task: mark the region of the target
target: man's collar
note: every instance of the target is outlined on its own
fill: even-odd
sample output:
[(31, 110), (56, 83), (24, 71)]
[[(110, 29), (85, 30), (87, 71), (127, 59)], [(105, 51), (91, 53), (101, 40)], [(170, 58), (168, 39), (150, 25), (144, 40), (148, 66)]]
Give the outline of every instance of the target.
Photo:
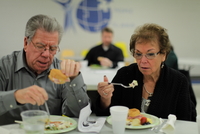
[[(113, 47), (113, 44), (111, 44), (108, 46), (108, 50), (111, 49), (112, 51)], [(103, 44), (101, 44), (102, 48), (103, 50)]]
[(17, 65), (15, 69), (15, 73), (16, 72), (23, 68), (27, 67), (26, 63), (25, 54), (24, 50), (22, 49), (17, 56), (17, 64), (16, 62)]

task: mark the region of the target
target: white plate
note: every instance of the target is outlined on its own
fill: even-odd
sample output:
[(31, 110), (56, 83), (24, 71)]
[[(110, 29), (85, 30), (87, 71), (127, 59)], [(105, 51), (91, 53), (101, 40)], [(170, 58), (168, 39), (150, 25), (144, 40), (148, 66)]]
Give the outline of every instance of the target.
[[(73, 124), (68, 128), (60, 130), (45, 130), (44, 133), (47, 134), (51, 134), (52, 133), (53, 134), (66, 132), (74, 130), (77, 126), (77, 122), (73, 119), (68, 117), (53, 115), (50, 115), (50, 121), (67, 121)], [(23, 128), (23, 123), (22, 124), (21, 122), (20, 127)]]
[(50, 117), (50, 121), (68, 121), (73, 124), (68, 128), (60, 130), (45, 130), (45, 134), (48, 134), (53, 133), (53, 134), (57, 133), (61, 133), (70, 131), (74, 130), (77, 126), (77, 122), (73, 119), (68, 117), (61, 116), (51, 115)]
[[(152, 120), (152, 123), (147, 125), (136, 126), (128, 125), (124, 126), (128, 129), (144, 129), (153, 127), (157, 125), (159, 125), (160, 122), (158, 117), (148, 114), (144, 113), (140, 113), (143, 115), (148, 118)], [(108, 117), (107, 118), (107, 122), (112, 125), (111, 116), (110, 116)]]

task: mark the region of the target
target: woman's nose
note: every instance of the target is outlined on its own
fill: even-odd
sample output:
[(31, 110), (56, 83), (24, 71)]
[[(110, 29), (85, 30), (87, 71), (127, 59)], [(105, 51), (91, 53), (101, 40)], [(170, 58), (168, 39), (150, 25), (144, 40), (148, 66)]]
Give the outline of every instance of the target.
[(145, 55), (142, 55), (141, 60), (141, 62), (147, 62), (148, 59), (147, 59)]

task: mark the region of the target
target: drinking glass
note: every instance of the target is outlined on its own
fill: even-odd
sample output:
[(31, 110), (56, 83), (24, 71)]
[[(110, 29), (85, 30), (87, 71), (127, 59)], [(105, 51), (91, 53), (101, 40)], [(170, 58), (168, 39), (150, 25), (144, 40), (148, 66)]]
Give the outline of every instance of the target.
[(26, 134), (44, 134), (45, 122), (48, 118), (48, 115), (46, 111), (38, 110), (28, 110), (21, 113), (21, 114), (23, 122), (23, 129), (25, 130)]

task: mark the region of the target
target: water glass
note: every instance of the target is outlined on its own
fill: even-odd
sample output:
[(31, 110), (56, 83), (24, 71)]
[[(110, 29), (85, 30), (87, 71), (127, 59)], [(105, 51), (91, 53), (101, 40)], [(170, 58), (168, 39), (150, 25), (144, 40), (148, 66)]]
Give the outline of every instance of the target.
[(125, 130), (126, 121), (129, 109), (128, 107), (122, 106), (112, 106), (110, 109), (111, 117), (112, 125), (113, 133), (116, 134), (124, 134)]
[(26, 134), (44, 134), (45, 122), (48, 118), (48, 115), (46, 111), (38, 110), (28, 110), (21, 113), (21, 114), (23, 122), (23, 129), (25, 130)]

